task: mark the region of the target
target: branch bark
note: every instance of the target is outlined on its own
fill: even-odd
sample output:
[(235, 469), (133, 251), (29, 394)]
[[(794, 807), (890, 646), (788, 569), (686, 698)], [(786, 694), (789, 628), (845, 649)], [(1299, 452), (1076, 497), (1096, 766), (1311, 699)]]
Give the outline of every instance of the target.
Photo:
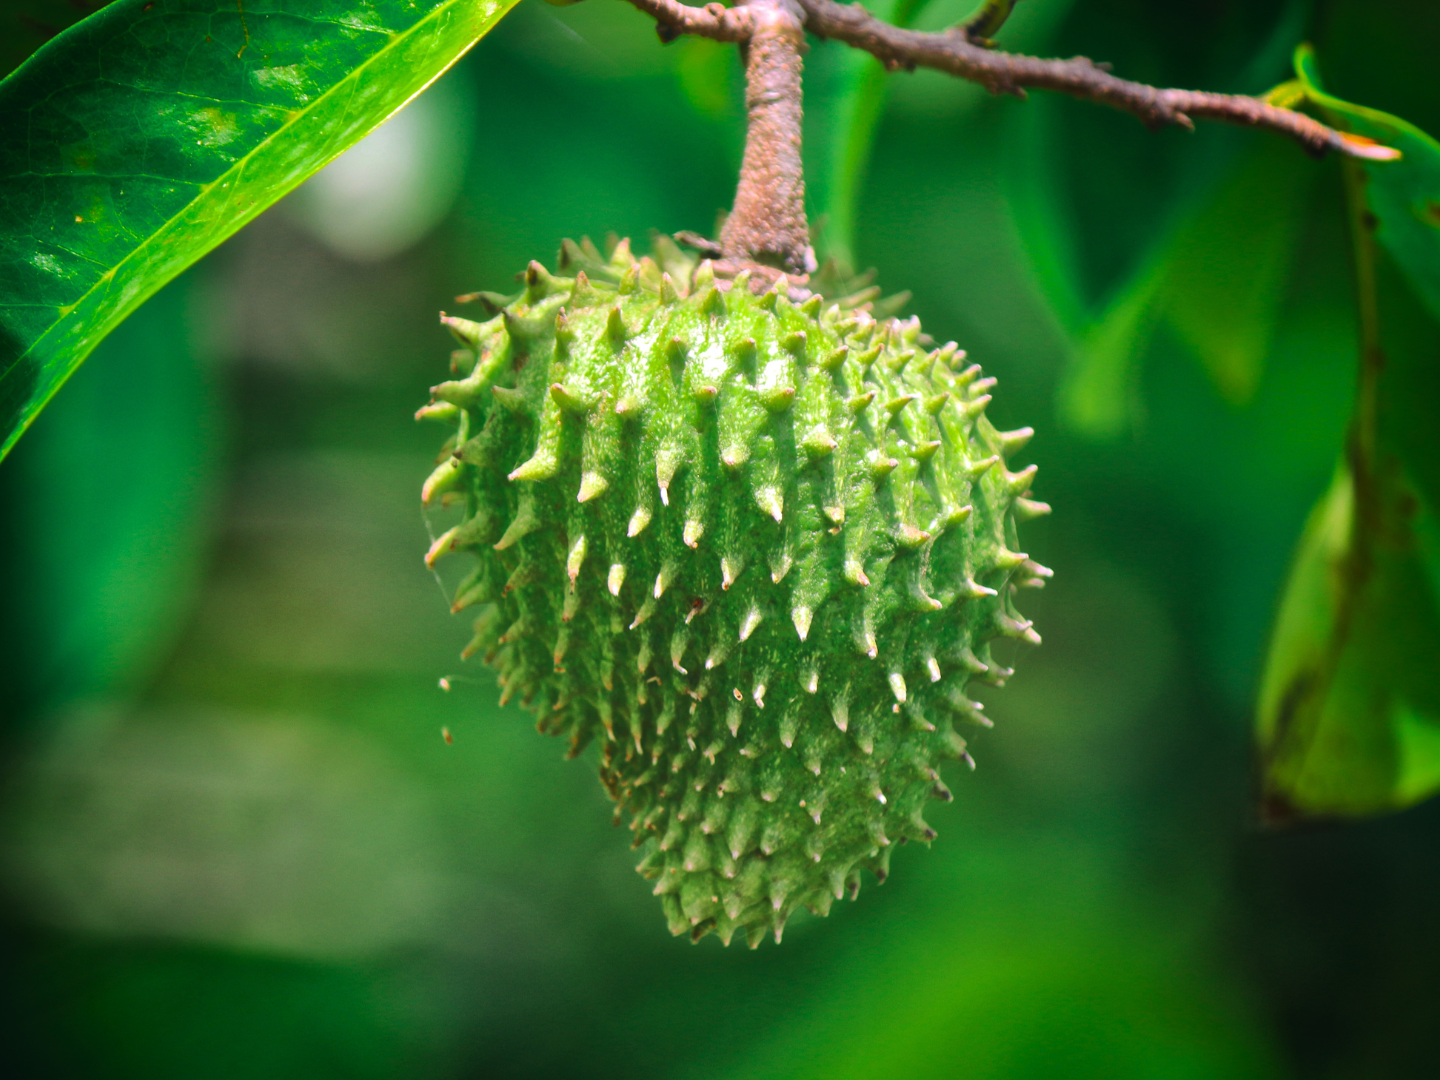
[[(928, 67), (980, 84), (993, 91), (1023, 98), (1028, 89), (1047, 89), (1131, 113), (1153, 129), (1173, 125), (1192, 130), (1194, 119), (1215, 120), (1272, 131), (1292, 138), (1314, 156), (1333, 151), (1356, 158), (1387, 159), (1397, 156), (1393, 150), (1347, 137), (1308, 115), (1247, 96), (1161, 88), (1121, 79), (1086, 58), (1043, 59), (989, 49), (976, 42), (961, 28), (937, 33), (900, 29), (875, 18), (858, 3), (846, 6), (831, 0), (791, 0), (801, 11), (805, 31), (868, 51), (892, 70)], [(727, 41), (745, 41), (754, 30), (753, 5), (728, 9), (713, 3), (699, 9), (673, 0), (628, 0), (655, 19), (661, 38), (668, 41), (686, 33)]]
[(793, 274), (805, 274), (814, 267), (804, 203), (804, 178), (802, 156), (802, 54), (804, 39), (801, 13), (791, 0), (750, 0), (734, 11), (748, 14), (751, 34), (743, 47), (746, 69), (747, 136), (734, 207), (721, 231), (720, 242), (726, 259), (772, 266)]
[(741, 42), (748, 40), (753, 28), (751, 12), (747, 7), (727, 8), (721, 3), (710, 3), (702, 7), (695, 7), (673, 0), (629, 0), (633, 5), (656, 20), (658, 35), (667, 43), (684, 34), (708, 37), (718, 41)]

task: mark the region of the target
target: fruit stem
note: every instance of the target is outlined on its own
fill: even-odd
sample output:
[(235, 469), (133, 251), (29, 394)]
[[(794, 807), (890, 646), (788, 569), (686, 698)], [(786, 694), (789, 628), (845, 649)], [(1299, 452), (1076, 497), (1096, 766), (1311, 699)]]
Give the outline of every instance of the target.
[(744, 0), (744, 6), (752, 13), (753, 29), (749, 41), (740, 44), (746, 70), (747, 137), (734, 207), (721, 231), (720, 242), (727, 259), (776, 267), (792, 274), (805, 274), (816, 268), (805, 213), (802, 143), (802, 53), (804, 49), (803, 12), (790, 0)]

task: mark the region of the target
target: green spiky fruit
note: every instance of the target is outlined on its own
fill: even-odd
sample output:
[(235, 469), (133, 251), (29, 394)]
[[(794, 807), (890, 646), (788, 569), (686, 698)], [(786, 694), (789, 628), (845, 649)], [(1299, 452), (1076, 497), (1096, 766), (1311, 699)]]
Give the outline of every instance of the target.
[(1039, 584), (1050, 573), (1018, 550), (1014, 523), (1049, 509), (1028, 497), (1035, 468), (1011, 472), (1006, 461), (1031, 432), (998, 433), (983, 415), (992, 385), (952, 344), (928, 352), (917, 320), (876, 319), (869, 293), (834, 301), (741, 274), (727, 282), (665, 241), (638, 262), (622, 241), (608, 258), (567, 241), (555, 277), (533, 262), (516, 297), (483, 297), (499, 314), (488, 322), (443, 319), (461, 342), (454, 373), (419, 415), (457, 425), (422, 496), (464, 512), (433, 544), (427, 561), (464, 549), (479, 560), (455, 593), (454, 610), (481, 606), (469, 649), (498, 670), (503, 693), (535, 713), (540, 731), (569, 737), (572, 755), (598, 741), (602, 782), (630, 823), (673, 932), (729, 938), (742, 927), (753, 946), (803, 904), (822, 914), (869, 870), (883, 881), (895, 842), (936, 836), (920, 815), (927, 798), (951, 798), (938, 771), (943, 760), (970, 760), (956, 723), (986, 723), (964, 688), (971, 677), (1000, 684), (1010, 673), (989, 656), (993, 637), (1039, 638), (1012, 606), (1013, 587)]

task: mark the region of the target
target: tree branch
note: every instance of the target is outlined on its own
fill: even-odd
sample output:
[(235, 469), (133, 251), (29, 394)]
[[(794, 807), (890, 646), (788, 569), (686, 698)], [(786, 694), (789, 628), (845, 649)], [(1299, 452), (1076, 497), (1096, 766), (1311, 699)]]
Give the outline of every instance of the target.
[[(804, 13), (804, 28), (818, 37), (837, 40), (875, 55), (890, 70), (929, 67), (983, 85), (992, 92), (1024, 97), (1027, 89), (1047, 89), (1131, 113), (1153, 129), (1174, 125), (1193, 130), (1193, 119), (1215, 120), (1272, 131), (1291, 137), (1317, 157), (1331, 150), (1353, 157), (1387, 160), (1399, 155), (1394, 151), (1335, 130), (1305, 114), (1247, 96), (1161, 88), (1117, 78), (1085, 57), (1062, 60), (1036, 58), (984, 48), (959, 28), (936, 33), (899, 29), (873, 17), (858, 3), (847, 6), (828, 0), (793, 0)], [(628, 0), (657, 20), (657, 31), (666, 42), (686, 33), (727, 41), (746, 41), (755, 26), (746, 7), (728, 9), (714, 3), (698, 9), (674, 0)]]
[(804, 201), (804, 174), (801, 153), (802, 131), (802, 51), (805, 47), (801, 10), (790, 0), (742, 0), (745, 6), (735, 9), (749, 14), (752, 32), (742, 49), (746, 66), (747, 137), (734, 206), (718, 237), (726, 258), (776, 267), (793, 274), (804, 274), (814, 268)]
[(658, 34), (667, 44), (683, 34), (702, 36), (725, 42), (741, 42), (749, 40), (753, 29), (752, 13), (743, 7), (727, 8), (719, 3), (710, 3), (703, 7), (695, 7), (673, 0), (628, 0), (636, 7), (656, 20)]

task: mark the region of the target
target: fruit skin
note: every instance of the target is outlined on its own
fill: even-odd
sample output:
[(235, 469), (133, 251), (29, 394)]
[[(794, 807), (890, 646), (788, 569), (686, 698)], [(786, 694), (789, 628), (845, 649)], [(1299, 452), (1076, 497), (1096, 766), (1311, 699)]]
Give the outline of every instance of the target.
[(426, 561), (464, 549), (479, 562), (455, 593), (453, 611), (481, 604), (470, 654), (499, 669), (502, 703), (516, 697), (537, 716), (539, 731), (570, 737), (572, 757), (598, 739), (601, 780), (645, 852), (638, 871), (654, 882), (672, 933), (745, 932), (752, 948), (802, 904), (823, 915), (837, 897), (857, 894), (862, 867), (884, 880), (895, 841), (934, 839), (920, 812), (927, 798), (951, 799), (938, 773), (942, 759), (971, 761), (955, 722), (989, 724), (963, 690), (972, 676), (1000, 685), (1011, 672), (990, 659), (988, 641), (999, 635), (1040, 641), (1012, 606), (1013, 587), (1041, 585), (1050, 572), (1019, 553), (1014, 523), (1050, 509), (1028, 498), (1035, 467), (1012, 473), (1004, 461), (1032, 432), (998, 433), (983, 415), (993, 385), (950, 344), (927, 353), (917, 320), (875, 320), (867, 292), (836, 302), (779, 283), (761, 293), (746, 272), (727, 282), (660, 240), (656, 257), (636, 260), (624, 240), (609, 255), (566, 241), (556, 277), (532, 261), (518, 297), (483, 297), (499, 314), (485, 324), (441, 316), (465, 348), (453, 355), (456, 374), (417, 415), (458, 425), (423, 491), (424, 503), (463, 507), (463, 520), (434, 540)]

